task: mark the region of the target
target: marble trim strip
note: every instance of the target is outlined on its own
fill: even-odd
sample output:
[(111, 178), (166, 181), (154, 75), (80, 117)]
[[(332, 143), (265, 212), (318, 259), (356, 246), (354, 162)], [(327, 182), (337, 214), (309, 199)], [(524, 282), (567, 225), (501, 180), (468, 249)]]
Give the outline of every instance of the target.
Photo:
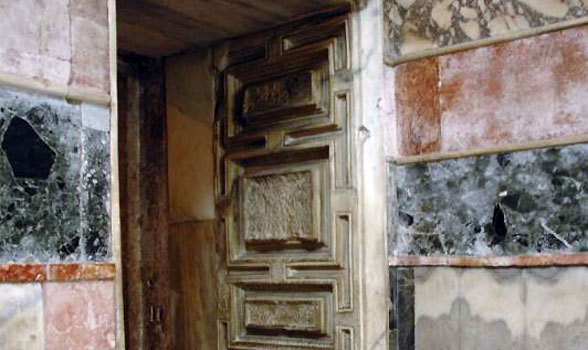
[(536, 267), (559, 266), (588, 266), (588, 253), (578, 253), (574, 254), (549, 254), (527, 255), (501, 256), (486, 256), (482, 257), (437, 255), (423, 256), (410, 255), (398, 256), (389, 256), (389, 267), (417, 267), (438, 266), (479, 268), (496, 267)]
[(467, 42), (450, 46), (425, 50), (419, 52), (411, 53), (392, 59), (386, 56), (384, 58), (384, 63), (389, 66), (393, 67), (397, 65), (412, 61), (430, 57), (441, 56), (457, 52), (469, 50), (517, 40), (557, 31), (583, 26), (588, 24), (588, 17), (584, 17), (541, 27), (534, 28), (523, 31), (488, 38), (474, 41)]
[(552, 147), (565, 146), (588, 143), (588, 135), (581, 135), (577, 136), (570, 136), (562, 138), (556, 138), (519, 144), (502, 145), (496, 147), (478, 148), (452, 152), (439, 152), (412, 156), (388, 157), (387, 162), (396, 165), (405, 165), (409, 164), (435, 162), (445, 160), (497, 154), (524, 151)]
[(42, 282), (88, 281), (93, 280), (112, 280), (116, 277), (115, 264), (111, 263), (106, 263), (102, 264), (0, 264), (0, 283), (19, 283)]
[(84, 102), (110, 107), (111, 103), (111, 96), (106, 93), (84, 88), (77, 87), (73, 87), (61, 84), (39, 81), (34, 79), (24, 78), (20, 76), (7, 73), (0, 73), (0, 85), (49, 95), (55, 97)]

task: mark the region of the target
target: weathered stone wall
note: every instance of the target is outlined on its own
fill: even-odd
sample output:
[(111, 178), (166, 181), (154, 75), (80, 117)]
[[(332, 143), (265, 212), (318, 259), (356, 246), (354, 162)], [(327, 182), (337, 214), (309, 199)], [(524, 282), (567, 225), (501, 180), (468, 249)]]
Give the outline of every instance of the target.
[(83, 348), (114, 349), (116, 338), (114, 272), (111, 227), (111, 191), (110, 112), (107, 101), (110, 90), (108, 18), (107, 1), (77, 0), (3, 1), (0, 5), (2, 39), (0, 43), (0, 311), (0, 348), (15, 350), (79, 349)]
[[(585, 222), (588, 208), (587, 177), (588, 105), (588, 10), (584, 1), (525, 1), (521, 0), (479, 1), (428, 0), (424, 1), (385, 0), (386, 46), (385, 88), (386, 98), (382, 105), (386, 116), (388, 168), (388, 222), (391, 292), (391, 349), (582, 349), (588, 347), (588, 333), (586, 295), (588, 285), (588, 228)], [(549, 267), (552, 265), (578, 265), (573, 267)]]

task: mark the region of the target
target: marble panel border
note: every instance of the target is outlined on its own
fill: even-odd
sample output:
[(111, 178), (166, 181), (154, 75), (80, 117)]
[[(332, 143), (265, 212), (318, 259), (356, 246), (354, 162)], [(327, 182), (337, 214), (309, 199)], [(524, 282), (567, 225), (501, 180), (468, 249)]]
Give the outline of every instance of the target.
[(555, 138), (546, 140), (534, 141), (518, 144), (501, 145), (494, 147), (490, 147), (474, 148), (460, 151), (448, 152), (437, 152), (412, 156), (388, 157), (386, 161), (395, 165), (405, 165), (417, 163), (425, 163), (462, 158), (490, 155), (526, 151), (544, 148), (574, 145), (588, 143), (588, 135), (581, 135), (577, 136), (570, 136), (559, 138)]
[(548, 254), (526, 255), (500, 256), (483, 256), (479, 257), (467, 256), (452, 256), (442, 255), (420, 256), (413, 255), (395, 256), (389, 256), (388, 261), (390, 267), (433, 267), (437, 266), (456, 267), (481, 268), (495, 267), (499, 268), (514, 267), (539, 267), (562, 266), (588, 266), (588, 253), (578, 253), (574, 254)]
[(0, 73), (0, 86), (4, 86), (47, 95), (54, 97), (63, 98), (76, 101), (96, 104), (102, 106), (110, 106), (112, 102), (111, 95), (103, 92), (99, 92), (81, 87), (74, 87), (63, 84), (48, 82), (47, 81), (43, 82), (29, 78), (25, 78), (17, 75), (6, 73)]
[(83, 263), (79, 264), (0, 264), (0, 283), (20, 283), (43, 282), (61, 282), (82, 281), (105, 280), (112, 280), (116, 277), (115, 264), (111, 263), (91, 264), (86, 264)]

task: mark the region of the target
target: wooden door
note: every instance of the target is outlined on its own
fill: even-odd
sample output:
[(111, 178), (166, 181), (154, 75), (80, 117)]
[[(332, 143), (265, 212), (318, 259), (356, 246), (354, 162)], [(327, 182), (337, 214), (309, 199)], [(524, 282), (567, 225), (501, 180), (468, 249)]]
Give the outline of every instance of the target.
[(219, 349), (355, 349), (359, 323), (357, 270), (354, 266), (357, 241), (357, 206), (356, 171), (354, 167), (354, 134), (352, 130), (354, 90), (350, 43), (351, 23), (344, 11), (338, 10), (300, 23), (232, 42), (227, 46), (222, 59), (226, 64), (219, 81), (218, 136), (217, 202), (222, 219), (220, 224), (221, 240), (219, 252), (222, 259), (219, 280)]

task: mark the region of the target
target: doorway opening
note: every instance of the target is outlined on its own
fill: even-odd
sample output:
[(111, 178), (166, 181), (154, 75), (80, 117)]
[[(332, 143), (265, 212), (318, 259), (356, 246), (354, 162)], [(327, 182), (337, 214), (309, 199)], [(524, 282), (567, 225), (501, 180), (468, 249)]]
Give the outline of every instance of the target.
[[(240, 42), (237, 38), (271, 29), (288, 22), (304, 22), (307, 17), (345, 13), (347, 7), (339, 7), (344, 1), (334, 0), (277, 2), (273, 0), (236, 2), (218, 1), (131, 1), (117, 1), (119, 136), (122, 247), (125, 335), (126, 349), (216, 349), (218, 345), (217, 324), (217, 270), (220, 263), (223, 240), (218, 238), (221, 224), (215, 203), (217, 183), (216, 133), (217, 96), (222, 87), (219, 78), (223, 68), (239, 62), (226, 60), (227, 41)], [(266, 57), (267, 52), (256, 48), (246, 47), (236, 57), (249, 60)], [(318, 39), (335, 34), (328, 32)], [(239, 44), (231, 46), (234, 53)]]

